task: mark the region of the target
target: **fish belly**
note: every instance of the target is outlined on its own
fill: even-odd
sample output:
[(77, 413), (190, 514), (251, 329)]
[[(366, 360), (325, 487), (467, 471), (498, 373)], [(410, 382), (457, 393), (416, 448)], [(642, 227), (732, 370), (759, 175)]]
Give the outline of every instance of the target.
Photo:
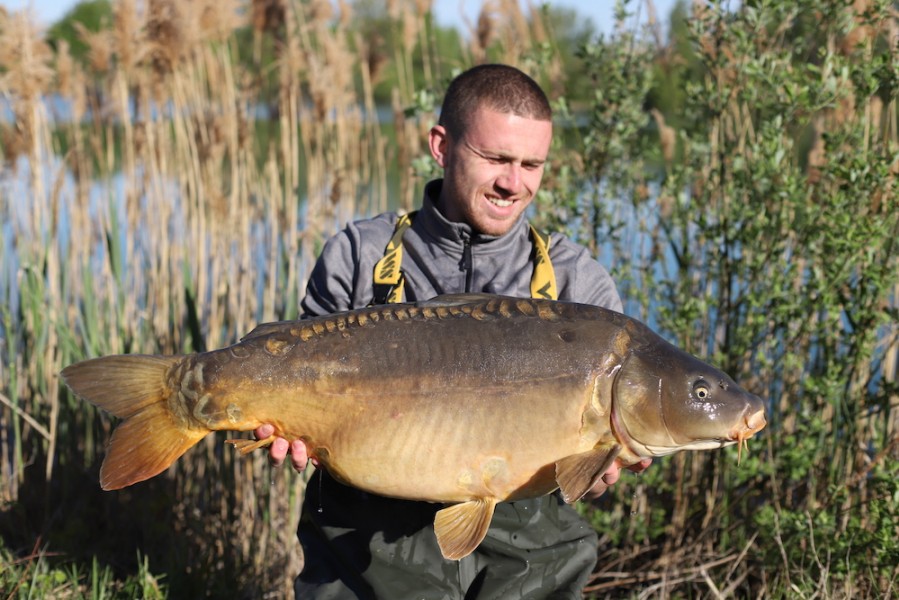
[(319, 440), (315, 452), (325, 455), (328, 469), (347, 483), (382, 495), (446, 502), (458, 502), (488, 496), (503, 500), (542, 495), (556, 488), (553, 464), (557, 459), (591, 448), (596, 439), (582, 437), (581, 425), (587, 399), (583, 389), (554, 383), (513, 390), (485, 390), (445, 389), (423, 395), (394, 393), (359, 404), (375, 406), (374, 410), (362, 410), (332, 431), (328, 438)]

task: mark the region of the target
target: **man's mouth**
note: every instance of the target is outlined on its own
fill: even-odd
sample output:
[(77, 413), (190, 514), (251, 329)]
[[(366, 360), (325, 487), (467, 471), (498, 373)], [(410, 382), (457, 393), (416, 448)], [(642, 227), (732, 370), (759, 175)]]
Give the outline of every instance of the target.
[(501, 208), (506, 208), (512, 205), (514, 201), (499, 198), (487, 197), (487, 201)]

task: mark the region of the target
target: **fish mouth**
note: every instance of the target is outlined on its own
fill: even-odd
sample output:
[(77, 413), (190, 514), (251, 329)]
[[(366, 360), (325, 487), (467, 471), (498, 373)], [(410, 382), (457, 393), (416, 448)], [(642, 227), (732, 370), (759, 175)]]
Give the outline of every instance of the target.
[(751, 413), (747, 412), (743, 419), (743, 423), (736, 428), (730, 435), (730, 440), (737, 442), (738, 466), (740, 463), (744, 446), (748, 455), (749, 452), (748, 439), (766, 426), (767, 422), (764, 409), (763, 408)]
[(745, 419), (748, 435), (752, 435), (763, 429), (766, 426), (767, 422), (764, 409), (759, 409), (759, 410), (751, 414)]

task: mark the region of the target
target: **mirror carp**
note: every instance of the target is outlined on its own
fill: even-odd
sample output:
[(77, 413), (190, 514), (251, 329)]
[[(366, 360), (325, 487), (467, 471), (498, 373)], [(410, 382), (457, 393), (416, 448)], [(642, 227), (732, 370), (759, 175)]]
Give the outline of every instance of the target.
[[(91, 359), (68, 366), (61, 373), (66, 384), (78, 396), (123, 420), (112, 433), (100, 474), (102, 489), (115, 490), (156, 476), (213, 430), (250, 431), (265, 423), (273, 423), (278, 437), (304, 440), (312, 456), (339, 481), (379, 495), (447, 504), (435, 517), (435, 532), (444, 557), (457, 560), (471, 553), (484, 539), (497, 502), (540, 496), (559, 489), (566, 503), (578, 501), (617, 459), (621, 467), (683, 450), (703, 450), (743, 443), (766, 425), (764, 401), (740, 388), (728, 375), (670, 344), (637, 320), (599, 307), (565, 302), (484, 295), (446, 295), (425, 302), (376, 306), (328, 316), (260, 325), (235, 345), (209, 352), (177, 356), (123, 355)], [(269, 440), (231, 440), (244, 454), (269, 444)]]

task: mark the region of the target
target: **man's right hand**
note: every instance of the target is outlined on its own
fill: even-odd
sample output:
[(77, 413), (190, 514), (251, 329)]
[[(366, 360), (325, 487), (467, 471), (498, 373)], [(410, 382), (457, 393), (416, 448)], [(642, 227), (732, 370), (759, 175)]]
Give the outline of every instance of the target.
[[(298, 472), (302, 472), (306, 467), (309, 460), (305, 443), (299, 439), (289, 441), (284, 438), (278, 437), (274, 439), (269, 447), (269, 458), (270, 464), (274, 467), (281, 467), (284, 463), (287, 456), (289, 456), (294, 469)], [(260, 440), (270, 437), (274, 434), (274, 426), (267, 424), (263, 424), (254, 431), (255, 437)]]

